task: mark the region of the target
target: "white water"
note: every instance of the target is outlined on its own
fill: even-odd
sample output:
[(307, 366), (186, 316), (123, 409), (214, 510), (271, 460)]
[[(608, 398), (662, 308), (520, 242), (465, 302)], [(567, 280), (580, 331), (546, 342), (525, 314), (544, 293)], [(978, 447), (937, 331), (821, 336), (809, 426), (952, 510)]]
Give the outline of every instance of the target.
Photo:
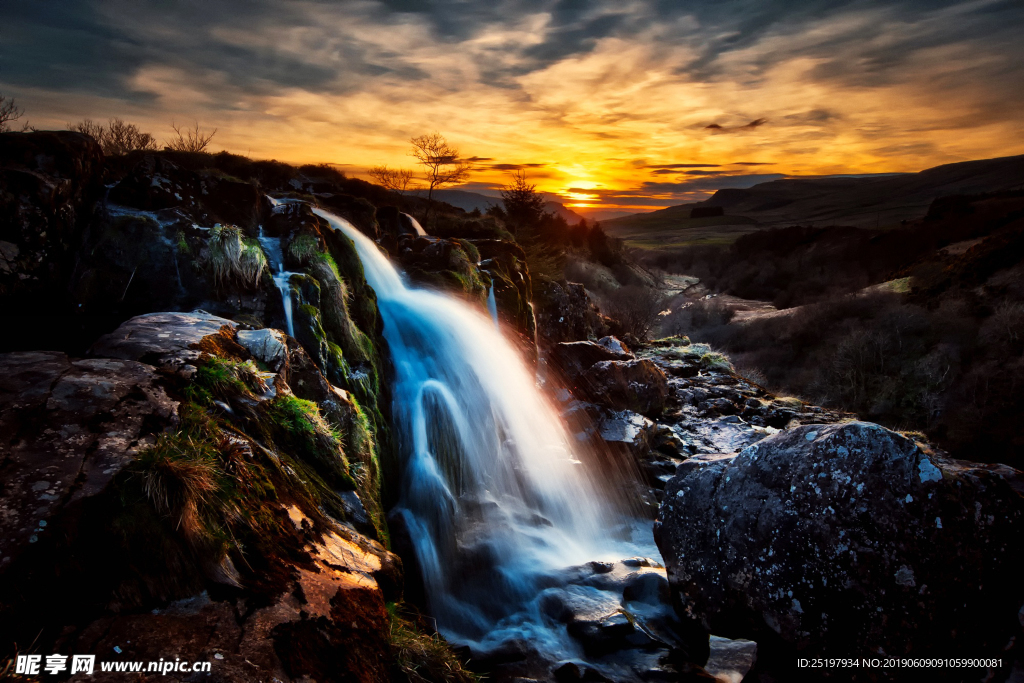
[[(294, 329), (290, 277), (295, 273), (284, 270), (283, 248), (279, 237), (269, 237), (264, 234), (262, 226), (259, 227), (258, 240), (271, 266), (274, 281), (281, 295), (288, 335), (294, 337)], [(276, 208), (279, 204), (276, 200), (270, 199)]]
[(496, 327), (498, 327), (499, 323), (496, 300), (495, 296), (493, 282), (489, 288), (487, 302), (488, 311)]
[(425, 236), (426, 234), (425, 230), (423, 229), (421, 225), (414, 217), (409, 214), (403, 213), (410, 222), (414, 230), (418, 236)]
[(403, 473), (399, 506), (415, 546), (432, 615), (445, 636), (485, 649), (513, 637), (524, 637), (545, 650), (568, 655), (574, 647), (563, 631), (546, 626), (531, 601), (543, 587), (544, 577), (590, 560), (621, 558), (636, 551), (608, 539), (608, 529), (626, 520), (609, 510), (585, 466), (576, 458), (562, 422), (537, 388), (532, 372), (487, 316), (466, 303), (432, 291), (410, 287), (374, 243), (345, 220), (317, 208), (315, 212), (352, 239), (363, 264), (366, 280), (375, 290), (395, 368), (394, 415)]

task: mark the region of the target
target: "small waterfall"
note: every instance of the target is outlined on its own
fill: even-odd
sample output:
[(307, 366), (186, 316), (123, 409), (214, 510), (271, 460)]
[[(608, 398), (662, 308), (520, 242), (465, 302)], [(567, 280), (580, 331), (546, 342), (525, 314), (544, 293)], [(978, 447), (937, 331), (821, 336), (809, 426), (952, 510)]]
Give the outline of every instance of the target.
[(410, 223), (416, 235), (420, 236), (424, 236), (427, 234), (421, 225), (414, 217), (407, 213), (403, 213)]
[(487, 302), (487, 308), (496, 327), (500, 327), (494, 290), (493, 281), (489, 288)]
[[(290, 279), (294, 272), (284, 271), (284, 259), (281, 238), (277, 237), (269, 237), (264, 234), (263, 227), (259, 226), (258, 240), (271, 266), (274, 281), (281, 294), (288, 335), (294, 337), (294, 329)], [(271, 201), (275, 207), (280, 204), (271, 198)]]
[(569, 437), (557, 413), (538, 390), (532, 371), (486, 315), (463, 302), (436, 292), (410, 287), (373, 241), (345, 220), (320, 209), (313, 210), (354, 241), (369, 284), (375, 289), (396, 374), (393, 388), (395, 428), (403, 469), (398, 509), (414, 543), (432, 613), (445, 636), (485, 650), (511, 638), (526, 638), (546, 650), (565, 654), (575, 647), (562, 629), (548, 627), (531, 603), (548, 577), (570, 566), (597, 559), (618, 559), (637, 550), (609, 540), (609, 529), (629, 522), (607, 506), (591, 471), (574, 454)]

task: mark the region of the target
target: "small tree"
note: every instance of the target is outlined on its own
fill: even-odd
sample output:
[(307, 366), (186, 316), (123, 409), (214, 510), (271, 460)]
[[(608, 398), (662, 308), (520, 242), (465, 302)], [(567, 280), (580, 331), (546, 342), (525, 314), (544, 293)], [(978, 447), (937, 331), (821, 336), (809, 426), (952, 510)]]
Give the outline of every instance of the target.
[(412, 147), (411, 155), (425, 168), (425, 179), (428, 184), (428, 200), (432, 202), (432, 191), (437, 188), (463, 181), (468, 175), (470, 166), (460, 155), (458, 149), (448, 143), (444, 137), (437, 132), (419, 136), (411, 139)]
[(379, 184), (388, 189), (401, 195), (405, 193), (412, 178), (412, 171), (408, 169), (390, 169), (385, 165), (372, 167), (369, 171), (369, 175)]
[(501, 194), (505, 215), (508, 221), (517, 233), (523, 228), (531, 228), (536, 226), (540, 221), (544, 213), (545, 200), (536, 190), (536, 186), (531, 184), (527, 180), (524, 172), (520, 170), (513, 174), (513, 181), (501, 187)]
[(157, 144), (155, 139), (151, 134), (142, 132), (137, 125), (126, 122), (119, 118), (111, 118), (106, 127), (96, 123), (89, 119), (85, 119), (77, 124), (68, 124), (68, 129), (74, 131), (86, 134), (94, 138), (101, 147), (105, 155), (110, 156), (124, 155), (134, 151), (153, 151), (157, 149)]
[(217, 128), (208, 133), (201, 129), (197, 121), (194, 123), (194, 127), (190, 129), (178, 126), (173, 121), (171, 126), (175, 133), (175, 137), (166, 143), (166, 148), (173, 151), (199, 153), (205, 152), (209, 144), (217, 131)]
[(14, 98), (5, 96), (0, 93), (0, 132), (6, 132), (11, 130), (10, 123), (19, 119), (23, 116), (24, 110), (17, 107)]

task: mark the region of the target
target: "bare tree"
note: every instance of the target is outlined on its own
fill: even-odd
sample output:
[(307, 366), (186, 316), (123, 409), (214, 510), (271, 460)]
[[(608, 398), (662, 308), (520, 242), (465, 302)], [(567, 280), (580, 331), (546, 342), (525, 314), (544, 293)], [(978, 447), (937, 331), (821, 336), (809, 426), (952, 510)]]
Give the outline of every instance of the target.
[(190, 129), (179, 126), (172, 122), (171, 126), (177, 136), (169, 141), (165, 146), (172, 151), (191, 152), (205, 152), (210, 142), (217, 131), (217, 128), (208, 133), (201, 129), (197, 121), (194, 123), (194, 127)]
[(425, 169), (425, 179), (428, 184), (428, 200), (432, 200), (432, 193), (434, 189), (459, 182), (465, 179), (468, 175), (470, 167), (467, 161), (461, 158), (459, 151), (453, 146), (441, 135), (437, 132), (419, 136), (411, 139), (412, 147), (412, 154)]
[(369, 175), (379, 184), (387, 189), (400, 194), (404, 194), (412, 178), (412, 171), (408, 169), (390, 169), (385, 165), (372, 167), (369, 171)]
[(110, 156), (124, 155), (134, 151), (155, 151), (157, 147), (156, 139), (150, 134), (142, 132), (137, 125), (126, 122), (119, 118), (111, 118), (105, 127), (89, 119), (85, 119), (76, 124), (68, 124), (68, 129), (89, 135), (99, 143), (105, 155)]
[(0, 93), (0, 132), (6, 132), (11, 130), (10, 122), (18, 120), (24, 115), (24, 110), (16, 106), (14, 98), (5, 96)]

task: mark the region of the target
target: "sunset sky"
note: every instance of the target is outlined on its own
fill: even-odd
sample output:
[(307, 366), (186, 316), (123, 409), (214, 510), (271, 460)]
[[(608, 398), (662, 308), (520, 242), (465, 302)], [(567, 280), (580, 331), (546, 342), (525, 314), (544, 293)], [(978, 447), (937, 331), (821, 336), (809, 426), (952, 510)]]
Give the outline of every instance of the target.
[(1024, 153), (1024, 4), (1020, 0), (845, 2), (839, 0), (605, 1), (434, 2), (284, 1), (0, 0), (0, 93), (14, 97), (36, 128), (64, 128), (69, 121), (121, 117), (166, 140), (172, 120), (217, 128), (214, 149), (293, 162), (329, 162), (356, 176), (374, 164), (411, 167), (409, 137), (438, 130), (476, 163), (469, 189), (492, 188), (507, 181), (510, 170), (524, 167), (533, 183), (581, 208), (639, 210), (688, 202), (721, 187), (741, 187), (782, 176), (913, 171), (948, 162)]

